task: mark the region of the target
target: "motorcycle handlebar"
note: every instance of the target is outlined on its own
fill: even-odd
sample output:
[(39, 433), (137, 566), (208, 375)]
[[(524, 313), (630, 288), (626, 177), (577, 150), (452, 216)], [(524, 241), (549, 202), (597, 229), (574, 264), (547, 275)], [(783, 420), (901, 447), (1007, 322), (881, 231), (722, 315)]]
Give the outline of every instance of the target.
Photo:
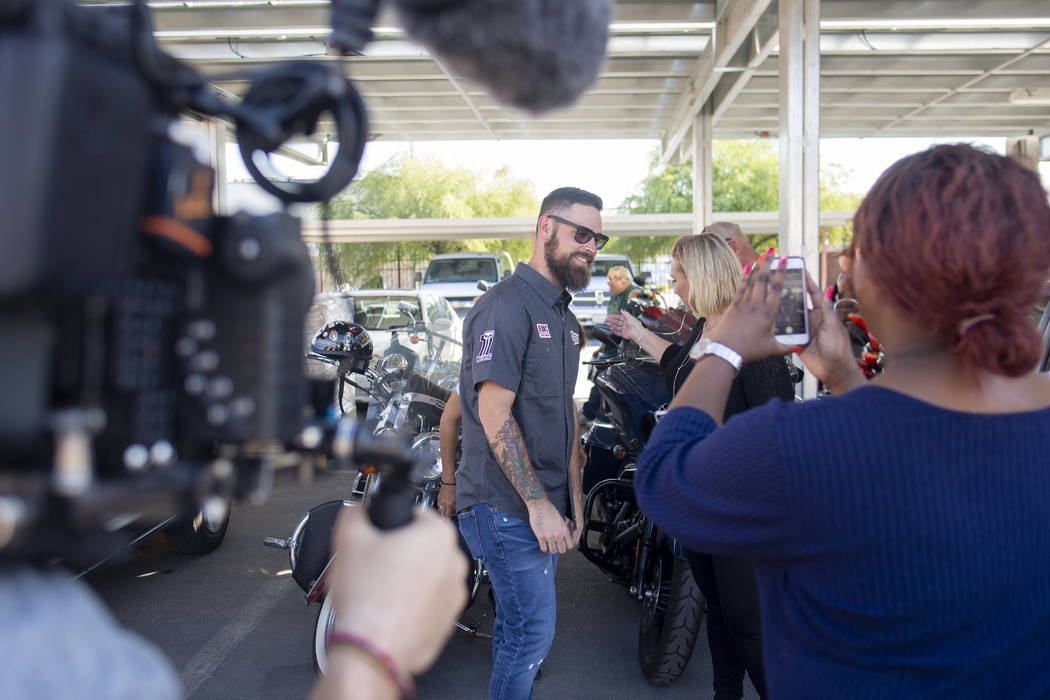
[(598, 367), (606, 367), (621, 364), (632, 363), (655, 363), (656, 359), (647, 354), (633, 356), (622, 352), (621, 354), (600, 359), (585, 361), (582, 364)]

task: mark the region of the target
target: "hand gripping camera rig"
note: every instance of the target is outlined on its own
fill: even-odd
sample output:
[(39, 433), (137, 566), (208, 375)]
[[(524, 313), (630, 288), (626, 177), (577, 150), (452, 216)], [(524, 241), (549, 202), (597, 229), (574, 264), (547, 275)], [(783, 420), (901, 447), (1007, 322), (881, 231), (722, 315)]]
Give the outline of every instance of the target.
[[(258, 486), (268, 467), (294, 460), (294, 449), (326, 449), (317, 429), (305, 430), (310, 417), (307, 384), (303, 374), (303, 320), (313, 293), (313, 270), (295, 218), (286, 214), (217, 216), (212, 209), (213, 172), (168, 133), (181, 112), (221, 118), (235, 122), (241, 153), (259, 184), (286, 202), (322, 201), (334, 196), (355, 174), (367, 133), (366, 113), (358, 93), (337, 69), (314, 63), (281, 64), (256, 74), (243, 100), (235, 102), (218, 95), (200, 75), (157, 49), (144, 3), (119, 8), (79, 7), (66, 0), (0, 0), (0, 369), (0, 560), (40, 558), (112, 547), (104, 527), (125, 514), (189, 510), (216, 496), (243, 495)], [(267, 156), (293, 136), (312, 132), (322, 114), (333, 115), (341, 146), (327, 175), (313, 183), (272, 182), (263, 177)], [(341, 3), (339, 36), (352, 47), (367, 40), (377, 1)]]

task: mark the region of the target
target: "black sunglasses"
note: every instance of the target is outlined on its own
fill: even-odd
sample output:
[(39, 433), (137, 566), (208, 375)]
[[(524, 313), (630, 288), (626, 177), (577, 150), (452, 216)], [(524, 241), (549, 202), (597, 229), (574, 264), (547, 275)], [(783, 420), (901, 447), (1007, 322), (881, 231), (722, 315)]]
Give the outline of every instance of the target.
[(592, 230), (588, 228), (574, 223), (558, 216), (548, 214), (547, 217), (558, 222), (575, 228), (574, 239), (578, 244), (586, 244), (593, 238), (595, 241), (596, 249), (601, 250), (610, 238), (606, 235)]

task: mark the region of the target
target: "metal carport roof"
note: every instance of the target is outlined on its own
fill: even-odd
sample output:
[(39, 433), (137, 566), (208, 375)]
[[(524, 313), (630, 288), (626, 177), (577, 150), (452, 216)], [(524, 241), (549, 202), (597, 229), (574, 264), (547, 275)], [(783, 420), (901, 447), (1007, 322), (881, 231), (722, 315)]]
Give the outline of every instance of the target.
[[(678, 1), (670, 0), (624, 0), (615, 2), (608, 56), (600, 77), (575, 106), (536, 118), (499, 105), (480, 87), (452, 77), (419, 46), (409, 41), (386, 10), (377, 21), (376, 37), (361, 56), (337, 57), (328, 50), (329, 2), (314, 0), (204, 0), (185, 2), (151, 1), (157, 37), (167, 50), (189, 62), (232, 93), (243, 92), (245, 82), (220, 78), (224, 73), (286, 59), (339, 60), (367, 100), (375, 140), (405, 140), (601, 138), (663, 140), (666, 153), (690, 143), (692, 123), (704, 100), (712, 100), (714, 138), (775, 135), (779, 129), (777, 0)], [(826, 137), (909, 136), (1007, 136), (1050, 133), (1050, 2), (1017, 0), (824, 0), (821, 5), (821, 135)]]

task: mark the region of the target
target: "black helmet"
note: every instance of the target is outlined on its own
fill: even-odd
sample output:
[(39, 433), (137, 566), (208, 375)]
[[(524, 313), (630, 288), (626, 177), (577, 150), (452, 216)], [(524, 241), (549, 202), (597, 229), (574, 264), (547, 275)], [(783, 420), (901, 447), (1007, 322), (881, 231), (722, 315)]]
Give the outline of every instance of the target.
[(368, 367), (373, 351), (373, 346), (369, 335), (361, 324), (343, 321), (333, 321), (322, 327), (312, 339), (310, 347), (313, 353), (349, 364), (346, 369), (351, 372), (363, 372)]

